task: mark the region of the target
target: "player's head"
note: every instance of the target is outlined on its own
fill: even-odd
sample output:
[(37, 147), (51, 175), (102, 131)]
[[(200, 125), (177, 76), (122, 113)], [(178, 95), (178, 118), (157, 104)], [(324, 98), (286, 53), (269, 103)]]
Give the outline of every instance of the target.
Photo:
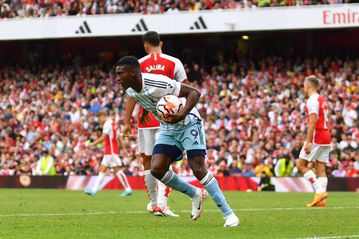
[(141, 79), (141, 74), (140, 65), (137, 58), (133, 56), (125, 56), (118, 61), (116, 65), (116, 75), (118, 83), (120, 84), (126, 89), (132, 86), (134, 86), (135, 82), (137, 79)]
[(143, 35), (143, 40), (144, 48), (147, 54), (154, 53), (156, 53), (152, 51), (160, 51), (162, 47), (162, 43), (163, 44), (158, 33), (154, 31), (149, 31)]
[(106, 122), (108, 116), (106, 111), (102, 110), (104, 111), (99, 111), (97, 117), (101, 126), (102, 125)]
[(309, 75), (311, 76), (306, 77), (304, 81), (304, 94), (308, 97), (311, 92), (316, 92), (319, 84), (319, 82), (318, 78), (314, 75)]

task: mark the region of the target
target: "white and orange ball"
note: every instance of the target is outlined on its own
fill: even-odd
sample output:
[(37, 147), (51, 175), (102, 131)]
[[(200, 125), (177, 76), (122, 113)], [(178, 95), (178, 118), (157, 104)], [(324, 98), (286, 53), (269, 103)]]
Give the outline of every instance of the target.
[(183, 102), (181, 99), (174, 95), (166, 95), (159, 100), (156, 107), (158, 115), (162, 118), (166, 118), (167, 114), (172, 113), (178, 113), (184, 107)]

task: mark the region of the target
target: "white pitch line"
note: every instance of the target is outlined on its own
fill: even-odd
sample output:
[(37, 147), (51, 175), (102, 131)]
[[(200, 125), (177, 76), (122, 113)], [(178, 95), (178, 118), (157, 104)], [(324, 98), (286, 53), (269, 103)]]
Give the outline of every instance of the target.
[(297, 238), (300, 239), (333, 239), (348, 238), (359, 238), (359, 235), (337, 235), (339, 236), (335, 236), (319, 237), (313, 237), (301, 238)]
[[(258, 212), (265, 211), (285, 211), (304, 210), (325, 210), (332, 209), (336, 210), (351, 209), (359, 209), (359, 206), (356, 206), (352, 207), (314, 207), (310, 208), (304, 207), (283, 208), (250, 208), (236, 209), (232, 209), (233, 211), (246, 212), (253, 212), (260, 211)], [(206, 212), (217, 212), (220, 210), (203, 210)], [(189, 210), (182, 210), (179, 212), (192, 212)]]
[[(25, 214), (27, 213), (11, 214), (0, 214), (0, 218), (3, 217), (37, 217), (66, 216), (73, 216), (96, 215), (102, 215), (125, 214), (145, 214), (149, 213), (144, 210), (142, 211), (118, 211), (96, 212), (80, 212), (58, 213), (31, 213)], [(353, 207), (329, 207), (323, 208), (325, 207), (309, 208), (302, 207), (294, 208), (253, 208), (233, 209), (234, 211), (243, 212), (252, 212), (275, 211), (284, 211), (307, 210), (332, 210), (330, 209), (338, 210), (355, 209), (359, 209), (359, 206), (355, 206)], [(203, 210), (206, 212), (219, 212), (219, 210), (209, 209), (211, 210)], [(185, 213), (191, 212), (191, 210), (178, 210), (178, 212)]]

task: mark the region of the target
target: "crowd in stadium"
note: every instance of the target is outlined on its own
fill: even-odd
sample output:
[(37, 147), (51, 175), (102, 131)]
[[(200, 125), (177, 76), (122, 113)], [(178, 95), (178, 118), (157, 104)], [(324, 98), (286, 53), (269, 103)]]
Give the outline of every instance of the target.
[[(217, 176), (239, 175), (246, 176), (260, 176), (263, 171), (269, 176), (298, 176), (295, 164), (300, 152), (306, 131), (305, 99), (301, 91), (304, 75), (316, 74), (321, 80), (321, 94), (328, 97), (332, 115), (330, 122), (332, 129), (333, 150), (330, 156), (329, 175), (334, 177), (359, 176), (359, 129), (358, 125), (359, 105), (359, 59), (340, 58), (312, 59), (288, 59), (272, 56), (255, 62), (250, 60), (203, 67), (197, 64), (185, 65), (188, 78), (191, 84), (200, 89), (202, 96), (197, 106), (204, 119), (207, 138), (208, 155), (207, 162), (208, 168)], [(69, 65), (65, 67), (53, 66), (32, 68), (4, 67), (0, 70), (0, 175), (28, 174), (35, 175), (96, 175), (102, 158), (102, 146), (85, 151), (84, 146), (101, 135), (101, 127), (96, 120), (96, 112), (106, 109), (121, 127), (125, 101), (121, 88), (116, 82), (113, 68), (109, 69), (98, 65), (83, 66)], [(136, 137), (122, 139), (120, 156), (124, 163), (126, 175), (143, 175), (142, 160), (137, 151)], [(180, 175), (191, 175), (186, 159), (173, 164), (173, 170)], [(136, 134), (134, 117), (134, 134)]]
[(220, 9), (254, 9), (258, 7), (268, 7), (291, 6), (306, 5), (329, 4), (337, 4), (350, 3), (352, 0), (242, 0), (238, 1), (234, 0), (182, 0), (157, 0), (92, 0), (47, 0), (43, 1), (37, 0), (0, 0), (0, 18), (29, 17), (46, 17), (76, 15), (81, 16), (85, 15), (108, 14), (137, 13), (147, 14), (172, 13), (183, 11), (215, 10)]

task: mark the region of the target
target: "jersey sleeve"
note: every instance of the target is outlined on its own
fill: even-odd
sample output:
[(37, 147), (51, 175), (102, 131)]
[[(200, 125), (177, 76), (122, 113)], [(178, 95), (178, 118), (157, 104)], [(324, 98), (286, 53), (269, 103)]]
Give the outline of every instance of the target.
[(125, 92), (128, 96), (133, 97), (134, 95), (133, 91), (134, 92), (135, 91), (131, 88), (128, 88)]
[(170, 89), (169, 88), (170, 94), (177, 96), (179, 96), (181, 88), (181, 83), (176, 81), (171, 80), (169, 83), (171, 83), (168, 86)]
[(184, 67), (182, 63), (179, 59), (176, 59), (175, 63), (174, 78), (176, 81), (181, 82), (182, 82), (187, 79), (187, 77)]
[(107, 122), (104, 124), (103, 130), (103, 134), (110, 135), (111, 129), (111, 123), (110, 125), (109, 121), (105, 121)]
[(319, 114), (319, 104), (318, 100), (314, 99), (309, 99), (307, 102), (308, 115), (312, 114), (313, 113), (317, 114), (318, 116)]
[(150, 55), (146, 55), (148, 56), (145, 56), (141, 58), (138, 60), (140, 65), (141, 71), (141, 72), (145, 72), (146, 63), (145, 65), (146, 60), (150, 57)]
[(158, 98), (162, 97), (166, 95), (172, 95), (179, 96), (181, 88), (181, 83), (170, 79), (170, 78), (163, 76), (156, 76), (159, 77), (158, 80), (152, 81), (145, 79), (145, 84), (150, 87), (153, 87), (154, 96), (158, 97)]

